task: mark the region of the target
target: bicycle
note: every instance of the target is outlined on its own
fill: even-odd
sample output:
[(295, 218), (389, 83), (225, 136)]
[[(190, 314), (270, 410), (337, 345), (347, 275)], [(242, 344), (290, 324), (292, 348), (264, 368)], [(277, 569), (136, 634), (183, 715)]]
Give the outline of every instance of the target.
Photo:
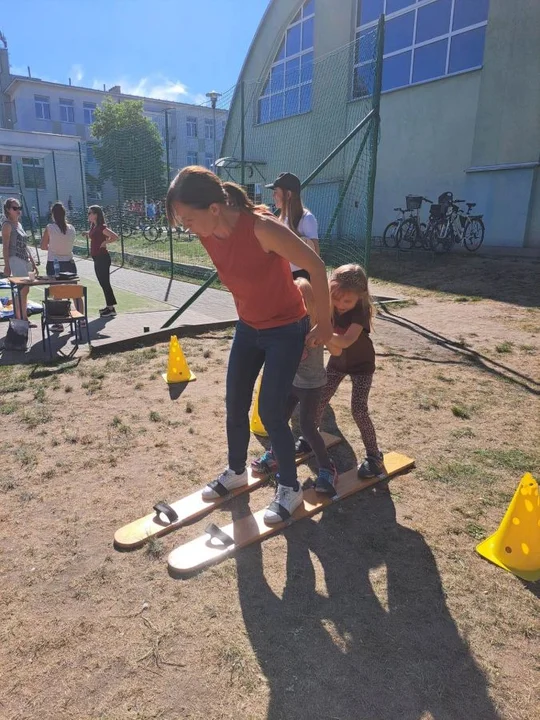
[(430, 225), (420, 222), (419, 212), (423, 202), (424, 201), (431, 203), (432, 201), (422, 196), (417, 196), (409, 195), (406, 197), (407, 211), (411, 214), (401, 224), (397, 234), (397, 247), (402, 250), (407, 251), (417, 248), (424, 249), (428, 249), (429, 245), (429, 239), (431, 230)]
[[(484, 239), (485, 227), (481, 215), (470, 215), (477, 203), (469, 203), (464, 200), (453, 198), (452, 192), (445, 192), (439, 198), (439, 213), (438, 231), (432, 238), (432, 250), (437, 254), (451, 251), (453, 245), (462, 243), (469, 252), (474, 252), (480, 248)], [(467, 213), (459, 208), (459, 204), (467, 204)]]
[(425, 198), (410, 195), (406, 197), (406, 210), (400, 207), (394, 208), (394, 212), (399, 212), (401, 216), (387, 225), (383, 232), (383, 236), (382, 240), (385, 247), (394, 248), (399, 246), (402, 226), (415, 216), (415, 211), (417, 215), (422, 202)]

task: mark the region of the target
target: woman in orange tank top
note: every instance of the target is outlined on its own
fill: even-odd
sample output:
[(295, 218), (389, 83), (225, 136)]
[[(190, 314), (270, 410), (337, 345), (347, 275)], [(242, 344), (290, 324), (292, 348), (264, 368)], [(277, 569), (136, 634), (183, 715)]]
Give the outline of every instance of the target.
[[(228, 467), (203, 490), (203, 496), (210, 501), (248, 483), (246, 463), (250, 436), (249, 413), (255, 381), (263, 365), (264, 369), (259, 400), (260, 417), (269, 435), (280, 470), (276, 495), (265, 515), (265, 523), (274, 524), (288, 518), (302, 501), (302, 491), (297, 480), (294, 439), (287, 420), (287, 401), (306, 341), (310, 345), (325, 344), (332, 335), (329, 294), (325, 268), (322, 260), (291, 231), (274, 217), (244, 203), (239, 207), (229, 205), (226, 190), (218, 177), (204, 167), (192, 166), (183, 169), (172, 182), (167, 195), (167, 214), (172, 225), (181, 225), (198, 236), (213, 261), (221, 280), (233, 295), (239, 316), (228, 365), (226, 395)], [(309, 333), (309, 323), (301, 294), (292, 277), (290, 261), (310, 272), (319, 323)]]

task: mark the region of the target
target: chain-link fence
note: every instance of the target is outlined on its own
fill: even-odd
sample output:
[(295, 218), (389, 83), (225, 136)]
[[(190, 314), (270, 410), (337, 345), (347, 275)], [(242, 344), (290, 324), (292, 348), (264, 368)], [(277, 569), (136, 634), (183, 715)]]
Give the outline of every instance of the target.
[(169, 228), (164, 213), (164, 199), (168, 183), (181, 167), (191, 164), (207, 164), (223, 178), (241, 183), (256, 201), (272, 204), (272, 192), (264, 187), (283, 171), (295, 172), (302, 180), (304, 203), (318, 219), (322, 256), (330, 267), (350, 261), (368, 264), (379, 119), (381, 57), (384, 29), (382, 18), (379, 27), (363, 33), (357, 41), (315, 60), (311, 51), (290, 60), (275, 61), (262, 78), (252, 82), (244, 81), (223, 93), (212, 93), (197, 117), (197, 107), (187, 119), (174, 108), (145, 115), (140, 102), (113, 103), (97, 112), (87, 140), (74, 139), (72, 151), (41, 152), (35, 160), (15, 159), (15, 181), (25, 204), (25, 223), (38, 238), (48, 220), (50, 205), (58, 199), (63, 202), (78, 233), (75, 250), (82, 255), (88, 253), (88, 243), (81, 233), (87, 229), (87, 206), (95, 203), (103, 206), (108, 225), (119, 234), (120, 242), (111, 248), (114, 262), (179, 277), (206, 279), (214, 273), (211, 262), (198, 239), (181, 228)]

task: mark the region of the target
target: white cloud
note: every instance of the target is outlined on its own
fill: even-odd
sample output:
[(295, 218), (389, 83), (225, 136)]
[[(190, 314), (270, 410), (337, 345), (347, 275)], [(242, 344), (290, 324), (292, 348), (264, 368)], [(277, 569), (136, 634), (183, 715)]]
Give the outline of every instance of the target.
[[(189, 91), (186, 85), (177, 80), (173, 80), (161, 75), (142, 77), (137, 82), (127, 78), (118, 78), (113, 81), (104, 82), (107, 89), (115, 85), (120, 85), (122, 93), (138, 96), (180, 102), (201, 102), (205, 99), (203, 95), (198, 94), (192, 95)], [(92, 86), (95, 89), (103, 89), (103, 81), (95, 79)]]
[(69, 76), (75, 85), (79, 85), (84, 77), (84, 72), (82, 66), (79, 64), (73, 64), (70, 70)]

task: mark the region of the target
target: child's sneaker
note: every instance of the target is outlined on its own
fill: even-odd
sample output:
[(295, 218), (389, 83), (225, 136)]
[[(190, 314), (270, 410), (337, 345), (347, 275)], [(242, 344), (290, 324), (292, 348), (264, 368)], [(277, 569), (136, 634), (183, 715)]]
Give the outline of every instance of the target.
[(240, 474), (235, 473), (232, 469), (227, 468), (219, 477), (207, 484), (202, 493), (202, 499), (212, 501), (228, 495), (232, 490), (247, 484), (248, 480), (247, 469)]
[(311, 453), (312, 449), (310, 445), (304, 438), (300, 437), (295, 444), (295, 453), (297, 458)]
[(358, 477), (361, 479), (365, 479), (376, 478), (381, 480), (387, 477), (387, 472), (384, 464), (383, 455), (380, 451), (377, 456), (369, 455), (367, 456), (358, 468)]
[(332, 496), (336, 494), (336, 490), (335, 487), (338, 476), (336, 467), (332, 464), (331, 469), (325, 468), (320, 468), (315, 483), (315, 490), (319, 493), (324, 493)]
[(278, 484), (277, 491), (273, 502), (268, 507), (264, 515), (264, 522), (269, 525), (273, 525), (288, 520), (299, 505), (301, 505), (303, 500), (303, 491), (299, 484), (297, 491), (291, 487)]
[(278, 464), (271, 449), (264, 452), (262, 456), (251, 463), (252, 472), (261, 475), (267, 475), (276, 473), (278, 469)]

